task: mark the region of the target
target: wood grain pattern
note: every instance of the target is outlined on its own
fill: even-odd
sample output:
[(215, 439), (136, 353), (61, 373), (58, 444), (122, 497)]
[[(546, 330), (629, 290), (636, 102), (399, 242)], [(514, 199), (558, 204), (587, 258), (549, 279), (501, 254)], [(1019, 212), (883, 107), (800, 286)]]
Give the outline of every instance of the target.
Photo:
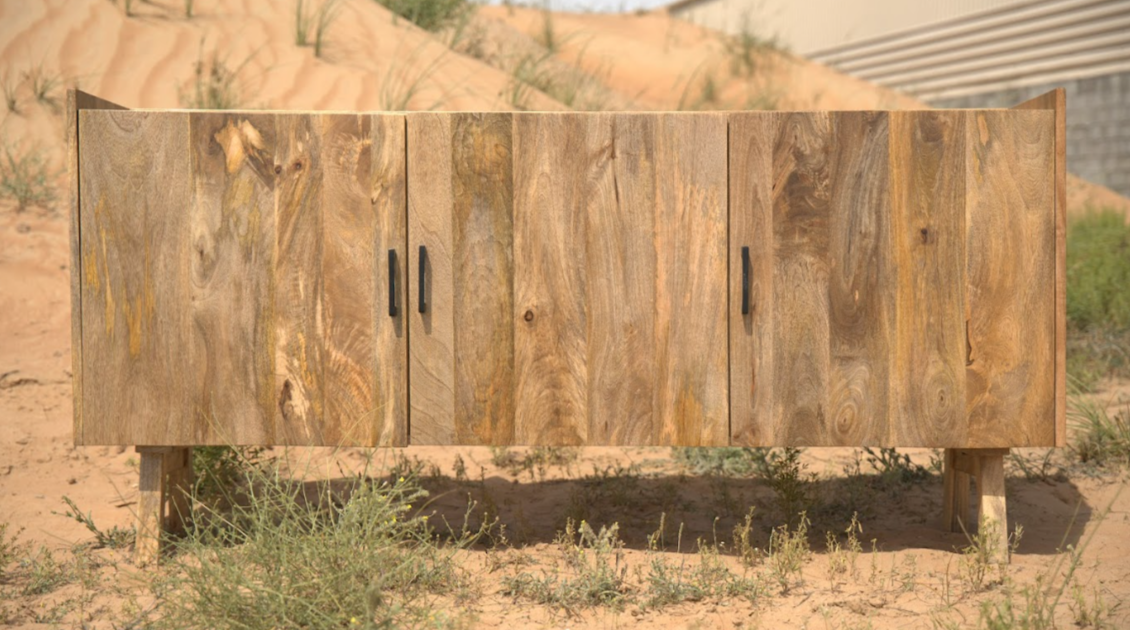
[(126, 109), (118, 105), (98, 98), (79, 90), (69, 89), (67, 93), (64, 124), (64, 133), (67, 146), (66, 165), (69, 189), (69, 215), (71, 295), (71, 358), (73, 417), (73, 438), (75, 445), (82, 445), (84, 438), (82, 404), (82, 276), (82, 262), (80, 210), (81, 205), (80, 190), (78, 112), (85, 109), (112, 110)]
[[(451, 116), (446, 114), (416, 113), (407, 115), (407, 148), (409, 294), (409, 398), (410, 402), (409, 439), (411, 444), (455, 444), (455, 362), (452, 263), (454, 256), (451, 215), (453, 205)], [(429, 263), (425, 289), (428, 305), (426, 313), (417, 313), (419, 297), (417, 278), (420, 244), (427, 247)]]
[[(663, 445), (716, 446), (729, 444), (729, 390), (727, 254), (728, 204), (726, 118), (718, 114), (704, 114), (696, 116), (660, 115), (656, 125), (653, 173), (646, 174), (659, 187), (655, 206), (656, 298), (657, 399), (655, 406), (658, 434), (655, 442)], [(599, 279), (590, 277), (590, 285)]]
[(275, 116), (213, 113), (195, 113), (190, 116), (192, 201), (188, 224), (189, 255), (181, 261), (191, 282), (191, 329), (186, 332), (190, 342), (189, 348), (168, 347), (171, 352), (188, 352), (194, 370), (184, 378), (190, 379), (194, 406), (192, 433), (195, 443), (248, 444), (272, 443), (274, 439), (275, 390), (272, 320), (274, 285), (271, 271), (275, 265)]
[(967, 161), (966, 183), (968, 351), (966, 378), (968, 443), (979, 447), (1048, 446), (1055, 444), (1055, 312), (1054, 129), (1053, 111), (1014, 111), (972, 111), (966, 113)]
[(573, 445), (589, 443), (588, 365), (588, 325), (585, 306), (586, 206), (590, 190), (583, 186), (595, 157), (581, 117), (515, 114), (514, 119), (513, 148), (515, 156), (514, 206), (515, 342), (515, 437), (517, 444), (550, 444)]
[(773, 245), (774, 249), (773, 326), (773, 366), (774, 414), (767, 432), (779, 444), (804, 445), (822, 444), (826, 439), (826, 408), (830, 366), (830, 324), (828, 248), (834, 166), (828, 163), (833, 152), (831, 115), (824, 113), (782, 115), (773, 151)]
[[(378, 261), (376, 279), (376, 292), (379, 297), (387, 294), (388, 273), (395, 272), (397, 317), (388, 317), (387, 297), (375, 300), (377, 305), (376, 356), (376, 434), (369, 444), (400, 446), (406, 445), (408, 437), (408, 341), (406, 321), (409, 311), (408, 290), (406, 138), (405, 119), (403, 115), (375, 114), (371, 124), (371, 149), (370, 200), (376, 221), (375, 252)], [(389, 248), (397, 251), (398, 268), (390, 270), (386, 260)], [(362, 276), (354, 281), (361, 282), (368, 280)]]
[(122, 444), (155, 445), (190, 442), (194, 406), (187, 376), (193, 373), (187, 346), (191, 307), (190, 285), (183, 262), (189, 258), (189, 216), (192, 203), (188, 114), (79, 110), (79, 146), (99, 148), (80, 155), (82, 280), (83, 444)]
[(1066, 257), (1066, 197), (1067, 193), (1066, 172), (1066, 92), (1061, 87), (1016, 106), (1015, 109), (1050, 110), (1054, 112), (1055, 118), (1055, 318), (1055, 446), (1066, 446)]
[(889, 186), (888, 181), (889, 121), (887, 112), (839, 112), (834, 115), (835, 176), (832, 181), (829, 256), (830, 263), (829, 292), (830, 359), (827, 424), (825, 428), (833, 444), (870, 446), (884, 444), (888, 439), (891, 338), (895, 320), (895, 278), (891, 252)]
[(842, 112), (783, 115), (773, 151), (773, 234), (775, 247), (773, 371), (775, 413), (766, 432), (779, 444), (804, 445), (880, 444), (886, 441), (890, 343), (894, 313), (889, 228), (889, 200), (887, 187), (888, 123), (885, 113)]
[[(328, 114), (320, 116), (322, 171), (322, 300), (320, 310), (324, 327), (323, 351), (325, 415), (322, 425), (323, 441), (332, 444), (403, 445), (406, 440), (406, 338), (403, 328), (403, 312), (389, 318), (387, 302), (389, 248), (403, 254), (405, 233), (404, 122), (402, 116)], [(396, 287), (403, 292), (405, 284), (403, 265), (397, 271)]]
[(513, 248), (512, 123), (510, 114), (457, 114), (452, 119), (452, 254), (455, 367), (455, 391), (454, 424), (456, 444), (512, 444), (514, 437), (514, 389)]
[(658, 301), (656, 241), (657, 229), (655, 212), (660, 192), (654, 181), (659, 119), (651, 116), (603, 116), (578, 119), (581, 126), (575, 132), (590, 160), (568, 174), (570, 185), (584, 205), (581, 210), (584, 218), (584, 297), (586, 321), (587, 410), (588, 441), (603, 444), (647, 444), (657, 441), (657, 405), (659, 392), (656, 337), (658, 314)]
[(276, 440), (289, 445), (335, 444), (332, 437), (323, 432), (324, 384), (321, 258), (323, 229), (321, 200), (323, 163), (321, 159), (320, 132), (312, 116), (278, 116), (277, 121), (277, 164), (276, 235), (273, 297), (275, 368)]
[(725, 123), (724, 117), (640, 114), (548, 115), (515, 115), (515, 313), (520, 314), (515, 340), (517, 435), (519, 443), (702, 445), (728, 444), (729, 426), (726, 269), (727, 205)]
[[(732, 444), (738, 446), (757, 446), (774, 443), (774, 389), (772, 385), (774, 341), (774, 285), (773, 192), (773, 145), (777, 134), (778, 114), (758, 112), (731, 114), (729, 133), (729, 176), (730, 204), (729, 265), (730, 381)], [(750, 306), (748, 314), (741, 313), (742, 285), (742, 247), (750, 247), (749, 285)]]
[(892, 351), (890, 443), (905, 446), (942, 447), (964, 445), (966, 438), (965, 407), (965, 199), (965, 116), (964, 112), (891, 112), (890, 167), (892, 255), (895, 268), (896, 320)]

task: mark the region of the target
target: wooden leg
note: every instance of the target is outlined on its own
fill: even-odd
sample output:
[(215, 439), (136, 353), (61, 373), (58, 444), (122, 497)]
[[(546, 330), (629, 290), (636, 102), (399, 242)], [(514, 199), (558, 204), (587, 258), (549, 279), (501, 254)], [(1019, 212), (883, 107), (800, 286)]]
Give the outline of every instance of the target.
[(160, 553), (160, 542), (164, 532), (182, 532), (190, 514), (190, 492), (193, 481), (191, 447), (137, 447), (141, 462), (140, 469), (138, 516), (135, 561), (140, 566), (158, 561)]
[(166, 455), (165, 463), (167, 482), (166, 498), (168, 503), (166, 531), (173, 533), (184, 533), (191, 514), (191, 490), (194, 483), (192, 461), (192, 447), (172, 448), (170, 454)]
[(135, 561), (140, 567), (158, 559), (160, 550), (160, 539), (163, 526), (163, 512), (165, 497), (165, 472), (164, 463), (166, 455), (170, 448), (138, 447), (137, 451), (140, 456), (140, 471), (138, 513), (138, 519), (136, 535)]
[[(1009, 551), (1008, 528), (1005, 491), (1004, 456), (1009, 451), (1005, 449), (995, 449), (992, 454), (980, 454), (979, 459), (977, 482), (979, 505), (979, 523), (980, 531), (987, 531), (986, 527), (991, 527), (996, 540), (994, 547), (1001, 556), (1001, 560), (1005, 562), (1009, 561)], [(999, 450), (1003, 450), (1003, 453), (995, 452)]]
[(969, 529), (970, 497), (970, 473), (958, 469), (959, 461), (959, 449), (950, 449), (945, 449), (943, 477), (944, 485), (943, 528), (953, 532), (965, 531)]

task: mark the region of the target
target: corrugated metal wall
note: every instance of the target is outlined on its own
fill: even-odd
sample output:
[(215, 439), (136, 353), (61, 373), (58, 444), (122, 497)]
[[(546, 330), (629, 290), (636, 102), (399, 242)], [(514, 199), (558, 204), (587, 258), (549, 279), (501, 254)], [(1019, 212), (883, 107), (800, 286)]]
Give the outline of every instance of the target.
[(847, 73), (932, 100), (1120, 72), (1130, 69), (1130, 0), (1046, 0), (1019, 2), (1012, 0), (949, 0), (941, 2), (879, 0), (863, 3), (810, 0), (795, 3), (779, 0), (684, 0), (669, 7), (672, 13), (703, 25), (734, 32), (747, 28), (761, 35), (776, 34), (785, 46), (811, 59), (828, 64)]

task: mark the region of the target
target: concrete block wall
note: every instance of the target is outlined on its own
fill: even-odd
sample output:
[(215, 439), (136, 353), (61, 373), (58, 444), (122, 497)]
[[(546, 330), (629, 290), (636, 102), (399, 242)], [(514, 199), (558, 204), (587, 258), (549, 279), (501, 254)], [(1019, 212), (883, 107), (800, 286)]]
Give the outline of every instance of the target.
[(1089, 181), (1104, 185), (1130, 198), (1130, 72), (1122, 72), (1051, 84), (1005, 90), (934, 101), (930, 105), (946, 108), (973, 108), (1010, 107), (1058, 87), (1065, 87), (1067, 96), (1067, 166), (1069, 171)]

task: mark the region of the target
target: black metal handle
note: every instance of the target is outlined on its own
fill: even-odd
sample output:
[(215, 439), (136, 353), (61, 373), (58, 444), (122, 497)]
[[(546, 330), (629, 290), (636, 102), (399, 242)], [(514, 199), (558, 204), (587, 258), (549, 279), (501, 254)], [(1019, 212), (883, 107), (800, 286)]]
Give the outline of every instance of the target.
[(396, 317), (398, 313), (396, 298), (397, 253), (395, 249), (388, 249), (388, 313), (389, 317)]
[(743, 246), (741, 250), (742, 260), (742, 300), (741, 313), (745, 315), (749, 314), (750, 298), (749, 273), (750, 273), (750, 255), (748, 246)]
[(427, 307), (425, 292), (426, 283), (425, 276), (427, 265), (427, 253), (426, 246), (422, 245), (419, 247), (418, 266), (418, 300), (419, 298), (418, 311), (425, 314)]

